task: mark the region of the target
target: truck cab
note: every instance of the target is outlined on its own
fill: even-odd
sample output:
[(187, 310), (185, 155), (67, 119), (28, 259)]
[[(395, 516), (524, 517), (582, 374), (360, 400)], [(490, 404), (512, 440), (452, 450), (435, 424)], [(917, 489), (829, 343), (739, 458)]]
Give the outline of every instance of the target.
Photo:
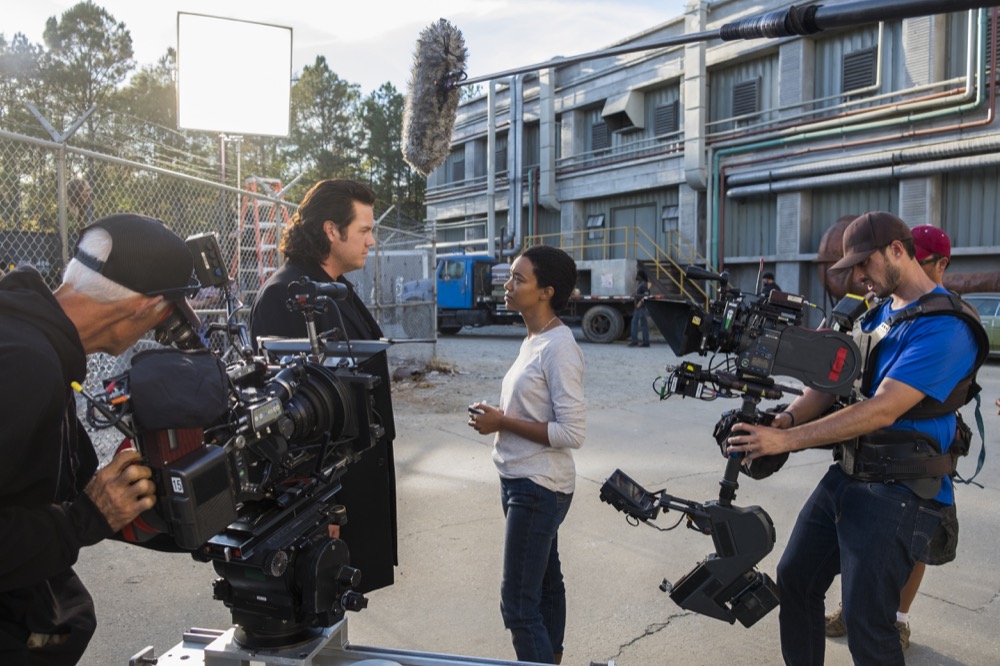
[(518, 313), (507, 312), (503, 297), (503, 285), (509, 273), (509, 263), (497, 262), (493, 255), (481, 254), (450, 254), (439, 257), (436, 274), (438, 307), (438, 330), (445, 334), (455, 334), (464, 326), (482, 326), (508, 322), (519, 317)]

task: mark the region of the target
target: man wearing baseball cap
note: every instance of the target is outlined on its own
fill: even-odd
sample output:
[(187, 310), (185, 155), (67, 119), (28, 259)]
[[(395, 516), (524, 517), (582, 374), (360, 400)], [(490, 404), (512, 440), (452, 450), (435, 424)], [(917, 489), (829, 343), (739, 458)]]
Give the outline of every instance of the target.
[(75, 255), (66, 268), (62, 284), (51, 293), (33, 267), (21, 267), (0, 278), (0, 365), (6, 376), (0, 387), (0, 540), (5, 546), (0, 557), (0, 664), (75, 664), (80, 659), (96, 627), (95, 608), (88, 592), (71, 568), (82, 548), (108, 538), (155, 504), (155, 490), (150, 469), (140, 463), (140, 454), (131, 450), (120, 452), (101, 470), (89, 437), (77, 417), (72, 385), (85, 380), (87, 355), (98, 351), (119, 355), (175, 311), (189, 311), (185, 296), (192, 288), (193, 259), (184, 241), (158, 220), (129, 213), (102, 218), (83, 230)]
[(836, 443), (837, 459), (802, 509), (776, 572), (781, 598), (779, 621), (783, 656), (787, 664), (821, 664), (825, 653), (824, 598), (837, 573), (842, 577), (843, 620), (847, 628), (848, 647), (856, 664), (904, 665), (903, 651), (895, 621), (901, 591), (916, 561), (927, 556), (928, 538), (940, 524), (940, 508), (953, 502), (950, 474), (955, 463), (946, 452), (956, 434), (955, 403), (964, 401), (971, 375), (984, 359), (984, 336), (972, 328), (979, 322), (967, 318), (951, 295), (927, 276), (916, 259), (913, 236), (905, 222), (889, 212), (869, 212), (853, 220), (844, 233), (844, 256), (832, 270), (851, 270), (851, 283), (870, 286), (883, 301), (854, 328), (864, 361), (860, 387), (851, 404), (829, 413), (836, 397), (807, 388), (770, 427), (736, 424), (727, 451), (746, 454), (748, 459)]
[[(929, 225), (922, 225), (911, 228), (915, 251), (915, 258), (927, 276), (939, 286), (943, 286), (944, 273), (950, 264), (951, 244), (949, 237), (942, 229)], [(944, 564), (953, 560), (957, 543), (958, 525), (955, 504), (942, 507), (942, 534), (954, 535), (955, 539), (932, 539), (931, 548), (927, 562), (931, 564)], [(909, 611), (919, 589), (927, 563), (918, 560), (914, 565), (910, 578), (902, 590), (896, 621), (904, 651), (908, 646), (910, 637)], [(826, 636), (837, 637), (845, 636), (847, 632), (842, 616), (842, 609), (838, 608), (835, 612), (826, 617)]]
[(943, 285), (943, 273), (950, 264), (951, 244), (949, 237), (942, 229), (929, 225), (920, 225), (912, 229), (915, 251), (915, 258), (931, 279), (939, 285)]

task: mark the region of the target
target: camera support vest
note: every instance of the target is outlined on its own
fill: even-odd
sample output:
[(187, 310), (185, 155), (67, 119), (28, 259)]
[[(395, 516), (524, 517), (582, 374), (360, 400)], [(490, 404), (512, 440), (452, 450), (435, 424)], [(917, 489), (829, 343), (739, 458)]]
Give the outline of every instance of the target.
[[(919, 433), (883, 429), (837, 446), (841, 468), (854, 478), (866, 481), (897, 482), (908, 487), (921, 497), (930, 498), (936, 496), (944, 476), (955, 473), (956, 456), (941, 452), (941, 445), (932, 437)], [(924, 316), (955, 316), (966, 322), (977, 342), (977, 354), (972, 371), (959, 382), (943, 402), (927, 396), (899, 418), (916, 420), (932, 418), (951, 413), (978, 396), (980, 389), (975, 376), (989, 354), (989, 341), (977, 313), (956, 295), (949, 293), (932, 292), (923, 296), (912, 306), (894, 315), (870, 332), (862, 331), (860, 320), (854, 328), (854, 338), (861, 353), (863, 371), (854, 386), (853, 401), (866, 399), (870, 391), (876, 363), (878, 344), (894, 326)], [(976, 473), (981, 469), (984, 456), (983, 450)]]

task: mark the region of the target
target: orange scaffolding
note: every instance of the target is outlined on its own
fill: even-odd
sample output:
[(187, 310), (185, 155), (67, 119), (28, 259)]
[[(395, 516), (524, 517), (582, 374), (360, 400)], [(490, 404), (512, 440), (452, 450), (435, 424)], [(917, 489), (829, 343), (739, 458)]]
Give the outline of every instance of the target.
[(245, 296), (254, 295), (279, 266), (278, 247), (281, 233), (290, 221), (289, 208), (282, 203), (283, 188), (280, 180), (252, 176), (245, 180), (246, 194), (241, 196), (239, 216), (239, 228), (237, 250), (234, 254), (231, 274), (238, 276), (238, 282)]

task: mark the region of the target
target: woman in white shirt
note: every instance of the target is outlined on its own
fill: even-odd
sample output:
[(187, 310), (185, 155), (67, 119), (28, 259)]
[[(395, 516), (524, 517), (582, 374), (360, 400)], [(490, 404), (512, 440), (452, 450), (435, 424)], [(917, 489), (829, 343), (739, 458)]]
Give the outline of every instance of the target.
[(577, 273), (575, 261), (563, 251), (550, 246), (534, 246), (522, 253), (512, 264), (510, 277), (504, 286), (506, 307), (521, 314), (528, 332), (518, 356), (502, 381), (500, 407), (479, 403), (472, 405), (468, 424), (482, 434), (496, 433), (493, 458), (500, 476), (502, 505), (506, 519), (504, 559), (501, 593), (501, 613), (512, 640), (518, 660), (559, 664), (562, 656), (566, 614), (566, 598), (558, 550), (558, 529), (568, 511), (575, 485), (575, 467), (571, 450), (582, 446), (585, 437), (584, 360), (572, 332), (555, 314), (565, 307), (575, 287)]

